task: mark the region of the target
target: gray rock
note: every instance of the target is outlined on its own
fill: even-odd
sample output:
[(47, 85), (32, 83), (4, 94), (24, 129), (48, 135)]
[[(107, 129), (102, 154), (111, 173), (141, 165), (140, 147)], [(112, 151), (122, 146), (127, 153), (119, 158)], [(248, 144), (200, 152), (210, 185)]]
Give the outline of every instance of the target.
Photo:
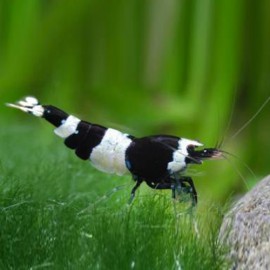
[(232, 263), (232, 269), (270, 269), (270, 175), (259, 182), (256, 186), (237, 202), (225, 217), (220, 230), (220, 241), (228, 247), (228, 256)]

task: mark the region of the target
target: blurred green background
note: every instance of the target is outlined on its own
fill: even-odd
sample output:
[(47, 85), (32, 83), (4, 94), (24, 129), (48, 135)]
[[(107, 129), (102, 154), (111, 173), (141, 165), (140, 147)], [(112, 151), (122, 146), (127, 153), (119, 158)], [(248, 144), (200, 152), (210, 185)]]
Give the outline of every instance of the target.
[[(107, 1), (103, 0), (95, 1), (66, 1), (0, 0), (0, 7), (0, 109), (1, 130), (10, 126), (27, 126), (29, 122), (37, 121), (37, 127), (45, 140), (52, 138), (51, 127), (46, 127), (38, 121), (5, 107), (4, 102), (13, 102), (26, 95), (33, 95), (39, 98), (43, 103), (55, 105), (86, 120), (115, 128), (139, 136), (162, 133), (199, 140), (209, 147), (214, 146), (224, 138), (224, 144), (222, 148), (238, 156), (239, 159), (222, 160), (208, 163), (200, 167), (194, 166), (196, 170), (194, 178), (200, 197), (216, 200), (226, 200), (229, 196), (238, 192), (243, 192), (259, 178), (269, 173), (270, 155), (269, 157), (270, 105), (269, 103), (250, 125), (236, 137), (231, 136), (254, 115), (270, 94), (270, 1), (232, 0), (192, 0)], [(18, 151), (22, 151), (27, 145), (20, 145)], [(248, 165), (256, 177), (247, 169), (244, 163)]]

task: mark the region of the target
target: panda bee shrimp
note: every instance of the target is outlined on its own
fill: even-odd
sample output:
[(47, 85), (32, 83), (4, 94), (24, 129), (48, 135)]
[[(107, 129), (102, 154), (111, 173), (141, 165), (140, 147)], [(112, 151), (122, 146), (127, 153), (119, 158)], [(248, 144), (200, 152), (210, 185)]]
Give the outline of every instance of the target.
[(130, 202), (134, 199), (136, 191), (144, 181), (151, 189), (167, 189), (172, 191), (172, 196), (174, 199), (183, 192), (189, 194), (193, 205), (196, 206), (198, 200), (195, 186), (191, 177), (184, 175), (187, 167), (193, 164), (199, 165), (205, 160), (222, 158), (225, 152), (217, 148), (202, 148), (203, 144), (197, 141), (170, 135), (155, 135), (138, 138), (128, 134), (123, 133), (113, 128), (107, 128), (101, 125), (88, 122), (71, 115), (56, 107), (51, 105), (41, 105), (37, 99), (29, 96), (15, 103), (7, 103), (8, 106), (45, 119), (55, 127), (54, 133), (64, 139), (64, 144), (69, 148), (75, 151), (75, 153), (81, 160), (89, 160), (95, 168), (103, 172), (119, 175), (119, 176), (130, 173), (136, 185), (132, 188)]

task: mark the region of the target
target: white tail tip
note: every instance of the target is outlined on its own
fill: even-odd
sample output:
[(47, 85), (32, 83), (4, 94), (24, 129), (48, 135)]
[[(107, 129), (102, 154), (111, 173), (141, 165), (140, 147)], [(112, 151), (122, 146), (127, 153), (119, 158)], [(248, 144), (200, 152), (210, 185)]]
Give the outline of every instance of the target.
[(29, 96), (19, 101), (14, 104), (10, 103), (6, 103), (7, 106), (10, 107), (18, 109), (25, 112), (30, 113), (38, 117), (42, 117), (44, 112), (44, 108), (40, 105), (39, 104), (38, 100), (34, 97)]

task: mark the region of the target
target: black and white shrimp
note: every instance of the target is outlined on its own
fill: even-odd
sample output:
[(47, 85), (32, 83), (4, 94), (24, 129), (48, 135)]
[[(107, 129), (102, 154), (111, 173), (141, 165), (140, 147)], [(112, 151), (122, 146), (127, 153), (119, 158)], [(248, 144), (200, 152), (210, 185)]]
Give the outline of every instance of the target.
[(99, 170), (108, 173), (123, 175), (127, 173), (131, 174), (133, 179), (136, 183), (131, 192), (131, 201), (133, 200), (136, 191), (143, 181), (150, 187), (154, 189), (167, 189), (172, 190), (172, 197), (175, 198), (177, 191), (178, 196), (182, 191), (190, 194), (193, 205), (197, 205), (197, 193), (192, 178), (183, 174), (190, 164), (201, 164), (203, 160), (219, 158), (223, 156), (223, 151), (217, 148), (205, 148), (197, 150), (204, 145), (197, 141), (169, 135), (157, 135), (138, 138), (128, 134), (123, 133), (115, 129), (84, 121), (59, 109), (51, 105), (41, 105), (35, 97), (27, 97), (14, 104), (6, 104), (10, 107), (16, 108), (38, 117), (42, 117), (56, 127), (54, 130), (55, 134), (63, 138), (66, 146), (74, 150), (76, 155), (83, 160), (90, 160), (93, 166)]

